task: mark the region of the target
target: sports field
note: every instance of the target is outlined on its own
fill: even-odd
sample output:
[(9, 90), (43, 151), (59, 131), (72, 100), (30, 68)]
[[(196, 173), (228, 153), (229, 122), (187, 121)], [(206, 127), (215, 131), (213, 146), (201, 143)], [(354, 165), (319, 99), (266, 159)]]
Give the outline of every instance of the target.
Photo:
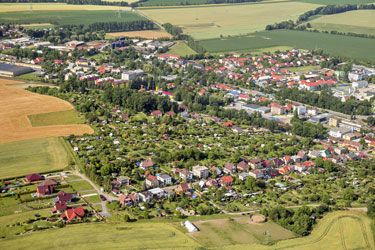
[(47, 10), (40, 10), (36, 11), (28, 11), (6, 12), (0, 12), (0, 23), (8, 23), (29, 24), (46, 23), (64, 25), (80, 24), (87, 25), (94, 23), (101, 22), (125, 22), (141, 20), (145, 20), (146, 19), (133, 12), (127, 11), (127, 10), (119, 12), (116, 10), (53, 10), (55, 11)]
[(71, 110), (45, 113), (32, 115), (28, 116), (32, 126), (34, 127), (43, 126), (58, 125), (79, 124), (83, 124), (85, 120), (83, 116), (79, 114), (76, 110), (73, 109)]
[(169, 23), (182, 27), (184, 32), (191, 35), (198, 40), (213, 38), (217, 38), (221, 36), (238, 35), (248, 34), (257, 31), (264, 30), (266, 25), (290, 19), (295, 19), (301, 14), (309, 10), (314, 9), (320, 5), (306, 3), (294, 2), (273, 2), (271, 3), (251, 3), (247, 4), (214, 6), (215, 5), (204, 6), (161, 8), (139, 9), (140, 12), (160, 24)]
[(323, 30), (330, 31), (350, 32), (354, 33), (363, 34), (375, 35), (375, 10), (359, 10), (355, 11), (351, 11), (343, 13), (331, 15), (325, 15), (310, 21), (313, 29)]
[(54, 171), (63, 169), (69, 164), (70, 158), (66, 151), (63, 139), (54, 137), (56, 138), (47, 138), (27, 140), (0, 144), (0, 179), (21, 176), (33, 173), (38, 173)]
[(37, 244), (38, 249), (51, 249), (51, 243), (54, 249), (132, 249), (195, 249), (199, 247), (199, 244), (185, 235), (180, 231), (169, 225), (161, 223), (143, 223), (121, 224), (92, 223), (90, 224), (83, 224), (69, 225), (61, 229), (53, 229), (42, 232), (37, 232), (8, 240), (0, 240), (0, 247), (3, 249), (26, 249), (30, 247), (30, 244)]
[(119, 8), (123, 10), (130, 10), (130, 8), (128, 7), (109, 6), (97, 5), (75, 5), (60, 3), (33, 3), (31, 4), (27, 3), (0, 3), (0, 12), (22, 12), (27, 11), (31, 12), (40, 11), (61, 11), (66, 10), (64, 11), (81, 10), (118, 10)]
[(375, 53), (370, 53), (370, 51), (375, 51), (375, 44), (374, 39), (345, 36), (310, 32), (287, 30), (278, 30), (274, 31), (266, 31), (254, 33), (253, 35), (248, 36), (236, 37), (221, 39), (213, 39), (200, 41), (200, 44), (209, 52), (251, 51), (263, 48), (278, 46), (288, 46), (298, 48), (310, 49), (310, 50), (320, 48), (329, 53), (334, 55), (353, 58), (361, 60), (375, 60)]
[(168, 53), (172, 54), (176, 54), (182, 56), (194, 55), (197, 54), (194, 50), (189, 47), (185, 42), (181, 41), (177, 41), (176, 44), (175, 44), (169, 49)]
[(262, 244), (271, 243), (275, 241), (296, 237), (295, 234), (287, 230), (273, 222), (269, 222), (257, 224), (251, 224), (248, 216), (232, 219), (226, 219), (206, 220), (194, 222), (194, 224), (199, 228), (199, 232), (191, 233), (189, 235), (203, 245), (207, 247), (221, 247), (226, 245), (245, 244)]
[(163, 30), (144, 30), (142, 31), (136, 31), (122, 32), (118, 32), (108, 33), (106, 34), (108, 38), (126, 37), (135, 38), (153, 39), (168, 38), (172, 38), (172, 35), (167, 32)]
[(62, 111), (73, 110), (73, 106), (67, 102), (55, 97), (33, 93), (17, 87), (15, 87), (23, 82), (10, 80), (0, 79), (0, 143), (39, 138), (44, 138), (56, 136), (65, 136), (73, 134), (80, 135), (87, 133), (93, 133), (93, 129), (89, 126), (84, 124), (56, 125), (52, 125), (40, 127), (33, 127), (28, 118), (29, 115)]

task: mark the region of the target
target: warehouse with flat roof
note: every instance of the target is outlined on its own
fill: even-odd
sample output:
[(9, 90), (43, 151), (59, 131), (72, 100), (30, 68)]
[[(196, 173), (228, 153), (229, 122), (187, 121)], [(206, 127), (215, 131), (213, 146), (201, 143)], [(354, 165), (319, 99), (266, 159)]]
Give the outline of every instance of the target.
[(17, 76), (29, 73), (34, 71), (35, 70), (30, 67), (19, 66), (12, 64), (4, 63), (0, 63), (0, 76), (11, 77)]

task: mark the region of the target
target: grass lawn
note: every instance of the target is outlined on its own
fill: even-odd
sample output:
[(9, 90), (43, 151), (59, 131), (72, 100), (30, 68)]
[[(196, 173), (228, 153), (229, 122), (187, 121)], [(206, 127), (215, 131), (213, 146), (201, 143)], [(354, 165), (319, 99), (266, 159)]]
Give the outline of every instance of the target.
[(177, 41), (176, 44), (175, 44), (169, 49), (168, 53), (175, 54), (182, 56), (194, 55), (197, 54), (194, 50), (189, 47), (185, 42), (181, 41)]
[(295, 234), (272, 222), (268, 222), (261, 224), (249, 224), (250, 220), (248, 216), (231, 219), (221, 219), (197, 221), (193, 223), (199, 228), (199, 232), (188, 234), (206, 247), (219, 247), (225, 245), (266, 243), (266, 241), (271, 242), (279, 240), (293, 238)]
[[(81, 24), (86, 25), (99, 22), (124, 22), (142, 20), (146, 19), (135, 13), (126, 10), (121, 12), (121, 18), (118, 17), (118, 7), (117, 10), (52, 10), (48, 10), (28, 11), (0, 12), (0, 22), (3, 23), (31, 24), (43, 23), (47, 23), (63, 25)], [(75, 6), (81, 6), (79, 5), (72, 5)]]
[(325, 15), (310, 21), (313, 29), (328, 31), (353, 32), (351, 33), (364, 34), (375, 35), (375, 10), (358, 10), (356, 11), (351, 11), (343, 13), (331, 15)]
[[(124, 10), (128, 10), (131, 8), (127, 7), (110, 6), (96, 5), (78, 5), (59, 3), (32, 3), (32, 10), (33, 12), (40, 11), (48, 11), (65, 10), (69, 11), (76, 10), (117, 10), (120, 8)], [(25, 11), (30, 12), (30, 3), (0, 3), (0, 12), (21, 12)]]
[(361, 4), (372, 3), (375, 1), (371, 0), (296, 0), (299, 2), (313, 3), (317, 4), (328, 5), (337, 5), (354, 4)]
[(271, 246), (266, 246), (257, 244), (251, 245), (245, 245), (229, 246), (224, 249), (248, 249), (261, 250), (280, 249), (305, 250), (328, 249), (332, 250), (353, 249), (375, 249), (374, 238), (374, 234), (372, 230), (374, 227), (374, 221), (367, 217), (364, 213), (352, 211), (338, 211), (327, 214), (317, 225), (309, 236), (286, 240), (282, 240)]
[(92, 224), (83, 224), (69, 225), (61, 229), (53, 229), (41, 232), (37, 232), (12, 239), (6, 240), (0, 240), (0, 246), (4, 249), (10, 250), (13, 249), (26, 249), (30, 247), (30, 243), (37, 242), (39, 249), (45, 249), (50, 248), (52, 243), (55, 249), (146, 249), (194, 249), (200, 246), (198, 243), (186, 236), (180, 231), (169, 225), (161, 223), (144, 223), (120, 224), (90, 223)]
[[(30, 73), (29, 73), (22, 75), (16, 77), (16, 79), (23, 80), (32, 81), (36, 81), (40, 80), (40, 76), (39, 78), (36, 72), (32, 72)], [(38, 28), (41, 28), (39, 25)], [(45, 27), (44, 25), (43, 28)]]
[[(362, 60), (375, 60), (375, 54), (368, 51), (375, 51), (375, 44), (373, 39), (367, 38), (352, 37), (346, 36), (301, 31), (285, 30), (278, 30), (274, 31), (269, 31), (257, 32), (252, 35), (248, 36), (237, 37), (221, 39), (212, 39), (200, 41), (200, 44), (210, 52), (220, 52), (241, 51), (259, 49), (277, 46), (287, 46), (312, 50), (320, 48), (329, 53), (335, 55)], [(354, 43), (357, 46), (353, 46)]]
[(141, 31), (136, 31), (120, 32), (106, 33), (106, 38), (108, 39), (112, 39), (120, 37), (140, 38), (149, 39), (155, 39), (168, 38), (172, 38), (172, 35), (163, 30), (143, 30)]
[(320, 66), (304, 66), (300, 67), (292, 67), (284, 68), (292, 72), (307, 72), (317, 70), (321, 69), (320, 68)]
[(60, 170), (66, 167), (69, 163), (70, 158), (63, 144), (62, 138), (46, 138), (44, 139), (37, 139), (0, 144), (0, 174), (1, 178), (6, 178), (22, 176), (32, 173), (40, 173)]
[(87, 182), (85, 180), (81, 180), (79, 181), (74, 181), (68, 182), (74, 190), (80, 193), (82, 191), (92, 190), (93, 191), (88, 193), (94, 193), (96, 192), (94, 188)]
[(79, 124), (83, 124), (85, 120), (83, 116), (79, 114), (76, 110), (72, 109), (72, 110), (61, 111), (57, 112), (44, 113), (40, 114), (30, 115), (28, 117), (33, 127), (43, 126), (58, 125)]
[(264, 30), (266, 25), (290, 19), (297, 19), (298, 16), (308, 10), (314, 9), (320, 5), (296, 2), (270, 2), (268, 3), (255, 3), (227, 5), (213, 5), (185, 7), (171, 7), (143, 9), (138, 10), (148, 17), (157, 22), (162, 24), (168, 22), (181, 27), (185, 33), (192, 35), (195, 39), (199, 40), (213, 38), (217, 38), (223, 36), (243, 35), (259, 31)]

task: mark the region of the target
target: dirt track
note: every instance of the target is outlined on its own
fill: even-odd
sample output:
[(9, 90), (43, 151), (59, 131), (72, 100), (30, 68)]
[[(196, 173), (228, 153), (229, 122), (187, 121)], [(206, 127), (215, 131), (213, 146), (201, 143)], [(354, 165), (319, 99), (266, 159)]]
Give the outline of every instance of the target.
[(70, 103), (54, 97), (32, 93), (23, 89), (18, 88), (14, 85), (22, 84), (23, 82), (5, 79), (0, 79), (0, 143), (38, 138), (42, 138), (54, 136), (66, 136), (71, 134), (80, 135), (87, 133), (94, 133), (91, 127), (83, 124), (71, 125), (44, 126), (42, 127), (32, 127), (27, 115), (61, 111), (73, 109), (73, 107)]

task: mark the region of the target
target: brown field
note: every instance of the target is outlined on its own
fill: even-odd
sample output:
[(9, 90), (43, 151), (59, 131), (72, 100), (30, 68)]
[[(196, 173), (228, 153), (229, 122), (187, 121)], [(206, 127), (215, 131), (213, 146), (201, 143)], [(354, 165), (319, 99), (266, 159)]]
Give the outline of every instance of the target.
[(173, 38), (172, 37), (172, 35), (162, 30), (146, 30), (142, 31), (137, 31), (121, 32), (107, 33), (107, 36), (110, 37), (128, 37), (150, 39)]
[(71, 134), (80, 135), (87, 133), (93, 133), (93, 129), (89, 126), (84, 124), (62, 125), (57, 125), (38, 127), (32, 127), (32, 126), (28, 118), (29, 115), (53, 112), (69, 110), (73, 109), (73, 107), (70, 103), (54, 97), (32, 93), (23, 89), (15, 87), (23, 82), (5, 79), (0, 79), (0, 143), (3, 143), (30, 139), (51, 137), (58, 136), (66, 136)]

